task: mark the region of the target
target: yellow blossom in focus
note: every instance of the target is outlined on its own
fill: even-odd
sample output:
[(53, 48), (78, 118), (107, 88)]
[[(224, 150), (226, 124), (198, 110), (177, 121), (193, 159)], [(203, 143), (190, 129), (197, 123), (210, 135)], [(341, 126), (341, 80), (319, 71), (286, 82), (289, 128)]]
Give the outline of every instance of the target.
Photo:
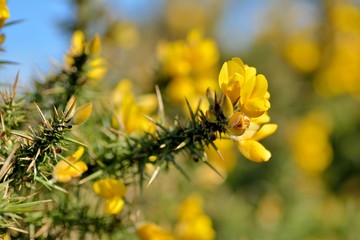
[(141, 240), (175, 240), (175, 239), (172, 235), (168, 233), (160, 227), (159, 226), (152, 223), (143, 223), (145, 224), (141, 224), (136, 230), (136, 234), (139, 238)]
[(146, 115), (151, 116), (156, 109), (157, 105), (157, 98), (155, 94), (146, 94), (136, 97), (135, 98), (133, 86), (130, 80), (125, 79), (120, 81), (115, 89), (112, 94), (112, 102), (114, 106), (115, 111), (115, 115), (112, 122), (113, 127), (118, 128), (124, 129), (128, 133), (136, 133), (144, 131), (152, 131), (155, 125), (149, 121), (145, 116)]
[(53, 171), (53, 175), (57, 182), (67, 182), (71, 181), (72, 178), (77, 178), (81, 176), (83, 172), (87, 171), (87, 166), (85, 162), (79, 160), (83, 154), (84, 153), (84, 149), (83, 147), (79, 147), (78, 149), (73, 155), (66, 157), (66, 161), (64, 160), (59, 161), (56, 165)]
[(116, 214), (122, 211), (125, 203), (123, 197), (125, 196), (126, 192), (126, 187), (123, 182), (110, 178), (107, 178), (96, 181), (93, 185), (93, 189), (97, 195), (101, 197), (106, 199), (105, 205), (104, 209), (106, 214)]
[(3, 27), (6, 20), (10, 18), (10, 13), (8, 8), (6, 4), (7, 4), (7, 1), (5, 0), (0, 0), (0, 28), (2, 28)]
[(274, 133), (277, 129), (277, 124), (266, 123), (262, 125), (264, 117), (260, 117), (259, 119), (252, 119), (248, 130), (241, 136), (237, 138), (237, 145), (240, 152), (249, 160), (256, 162), (265, 162), (269, 160), (272, 154), (258, 141)]
[(244, 65), (240, 58), (235, 58), (224, 63), (219, 74), (219, 85), (222, 91), (218, 97), (211, 89), (207, 89), (207, 96), (210, 107), (205, 113), (207, 120), (214, 123), (218, 122), (220, 123), (225, 121), (227, 124), (225, 128), (228, 135), (237, 142), (238, 150), (248, 159), (255, 162), (265, 162), (270, 159), (271, 153), (261, 144), (258, 141), (274, 133), (277, 128), (277, 124), (266, 124), (271, 120), (266, 113), (270, 106), (268, 89), (268, 83), (264, 75), (261, 74), (257, 75), (255, 68)]
[(209, 216), (206, 215), (203, 210), (203, 202), (202, 198), (198, 195), (192, 195), (183, 202), (179, 208), (178, 221), (175, 227), (175, 231), (176, 239), (181, 240), (210, 240), (215, 239), (215, 232), (212, 226), (212, 222)]
[(258, 117), (265, 113), (270, 107), (270, 103), (268, 100), (268, 83), (264, 75), (260, 74), (256, 75), (256, 69), (252, 67), (246, 65), (238, 58), (233, 58), (233, 59), (224, 63), (220, 71), (219, 78), (219, 85), (222, 90), (224, 94), (228, 95), (234, 106), (239, 102), (240, 109), (246, 116), (251, 117)]
[(316, 175), (321, 173), (328, 167), (331, 162), (333, 153), (331, 145), (329, 140), (330, 130), (330, 125), (328, 121), (328, 116), (318, 112), (314, 112), (305, 117), (293, 125), (294, 130), (291, 135), (291, 142), (292, 150), (294, 157), (296, 165), (302, 170), (307, 173)]

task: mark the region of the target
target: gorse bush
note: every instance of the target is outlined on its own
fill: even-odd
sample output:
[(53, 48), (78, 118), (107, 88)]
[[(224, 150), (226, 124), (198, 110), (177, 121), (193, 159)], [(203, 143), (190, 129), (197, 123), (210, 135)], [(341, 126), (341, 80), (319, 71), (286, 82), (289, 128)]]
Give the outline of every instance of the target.
[[(357, 239), (360, 233), (359, 163), (360, 114), (359, 110), (360, 62), (360, 9), (357, 1), (282, 1), (201, 1), (182, 0), (164, 1), (66, 1), (69, 8), (55, 19), (60, 40), (66, 38), (66, 47), (61, 54), (61, 60), (52, 60), (50, 69), (31, 77), (26, 74), (27, 60), (18, 60), (13, 52), (26, 56), (25, 50), (40, 49), (42, 33), (31, 34), (19, 28), (36, 23), (20, 15), (22, 8), (34, 7), (36, 3), (20, 5), (9, 1), (0, 0), (0, 71), (14, 69), (9, 78), (0, 73), (0, 239), (78, 239), (171, 240), (295, 239)], [(30, 40), (19, 43), (13, 36), (13, 30), (20, 32)]]
[[(221, 176), (221, 172), (207, 160), (205, 149), (213, 149), (222, 157), (215, 140), (232, 141), (247, 159), (257, 162), (267, 162), (272, 154), (258, 141), (274, 133), (278, 125), (269, 123), (270, 119), (267, 112), (270, 107), (267, 79), (254, 68), (244, 64), (240, 58), (234, 58), (224, 63), (218, 75), (218, 90), (209, 88), (203, 92), (207, 99), (206, 105), (199, 100), (195, 107), (184, 97), (188, 112), (186, 121), (176, 118), (171, 125), (162, 98), (162, 90), (155, 85), (156, 92), (145, 95), (136, 95), (130, 80), (121, 80), (110, 98), (98, 98), (94, 90), (108, 70), (106, 60), (101, 55), (101, 41), (98, 35), (87, 41), (83, 32), (75, 31), (63, 65), (43, 81), (35, 81), (35, 90), (21, 95), (17, 94), (18, 75), (11, 89), (2, 89), (0, 115), (1, 120), (0, 189), (2, 194), (0, 216), (1, 235), (5, 238), (74, 238), (115, 236), (125, 239), (138, 237), (144, 239), (214, 239), (215, 235), (210, 218), (204, 213), (200, 196), (194, 196), (185, 201), (174, 233), (169, 233), (152, 223), (142, 223), (135, 220), (131, 202), (141, 194), (145, 185), (149, 186), (163, 169), (174, 167), (186, 177), (190, 178), (177, 156), (185, 152), (188, 160), (202, 163)], [(215, 48), (198, 38), (198, 46), (192, 47), (186, 56), (171, 59), (163, 58), (164, 73), (170, 76), (178, 73), (171, 68), (180, 67), (183, 60), (184, 69), (179, 69), (182, 76), (196, 72), (199, 78), (210, 67), (204, 62), (197, 64), (202, 59), (208, 59), (208, 53), (202, 48)], [(1, 7), (4, 22), (9, 16), (5, 2)], [(184, 49), (179, 51), (186, 52), (187, 44), (182, 42)], [(172, 48), (163, 50), (171, 55)]]

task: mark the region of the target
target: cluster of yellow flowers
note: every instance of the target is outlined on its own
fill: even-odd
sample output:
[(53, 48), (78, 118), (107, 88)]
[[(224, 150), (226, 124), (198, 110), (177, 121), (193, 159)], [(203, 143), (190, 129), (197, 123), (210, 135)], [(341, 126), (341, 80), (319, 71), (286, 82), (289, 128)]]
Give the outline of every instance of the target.
[(270, 119), (266, 113), (270, 106), (268, 88), (268, 83), (264, 75), (260, 74), (256, 75), (256, 69), (246, 65), (238, 58), (233, 58), (222, 66), (219, 76), (219, 85), (222, 91), (219, 97), (209, 89), (207, 92), (208, 99), (211, 107), (206, 111), (206, 116), (210, 122), (225, 121), (228, 123), (227, 128), (229, 135), (235, 140), (240, 151), (247, 159), (257, 162), (264, 162), (270, 160), (271, 153), (261, 144), (258, 141), (274, 133), (277, 129), (277, 125), (268, 123)]
[[(75, 71), (83, 70), (85, 72), (85, 76), (95, 82), (103, 78), (107, 71), (106, 60), (99, 56), (101, 49), (101, 43), (100, 38), (97, 34), (90, 42), (86, 42), (84, 34), (82, 31), (75, 31), (72, 37), (71, 42), (71, 47), (66, 55), (64, 60), (65, 70), (70, 72)], [(85, 69), (77, 69), (76, 60), (80, 60), (86, 56), (90, 58), (85, 67)]]
[[(4, 25), (5, 21), (10, 18), (10, 13), (8, 8), (6, 4), (6, 0), (0, 0), (0, 30)], [(5, 40), (5, 36), (4, 34), (0, 34), (0, 47)]]
[(153, 130), (153, 126), (145, 116), (145, 115), (150, 116), (155, 118), (155, 116), (152, 116), (157, 107), (157, 98), (155, 94), (145, 94), (136, 97), (134, 92), (133, 85), (131, 81), (127, 79), (122, 79), (118, 84), (112, 94), (111, 98), (111, 102), (114, 108), (114, 116), (112, 120), (112, 126), (116, 129), (120, 129), (124, 131), (129, 134), (140, 134), (144, 131), (150, 132)]
[(10, 13), (8, 8), (6, 4), (7, 1), (5, 0), (0, 0), (0, 28), (2, 28), (3, 27), (6, 20), (10, 18)]
[[(326, 9), (328, 18), (326, 30), (321, 32), (319, 37), (319, 33), (317, 28), (306, 28), (289, 37), (284, 45), (285, 56), (289, 63), (297, 70), (303, 73), (308, 73), (315, 72), (314, 83), (315, 90), (320, 94), (326, 96), (335, 96), (345, 94), (351, 94), (357, 97), (360, 91), (360, 46), (360, 11), (358, 4), (347, 1), (332, 1)], [(321, 45), (323, 39), (326, 39), (326, 43)]]
[(360, 32), (360, 10), (357, 4), (345, 3), (339, 1), (332, 5), (329, 12), (329, 23), (331, 27), (333, 38), (329, 43), (331, 54), (327, 55), (324, 64), (325, 67), (320, 71), (319, 75), (315, 80), (315, 87), (322, 95), (338, 95), (348, 93), (355, 95), (355, 96), (359, 94), (360, 90)]
[(203, 34), (200, 30), (194, 29), (188, 33), (186, 40), (179, 40), (172, 42), (163, 43), (159, 45), (158, 55), (162, 66), (162, 71), (165, 76), (172, 79), (167, 87), (167, 94), (174, 103), (184, 103), (184, 96), (188, 99), (191, 104), (197, 104), (200, 96), (202, 96), (208, 86), (212, 88), (217, 87), (215, 82), (217, 71), (217, 66), (219, 55), (215, 41), (209, 38), (204, 38)]

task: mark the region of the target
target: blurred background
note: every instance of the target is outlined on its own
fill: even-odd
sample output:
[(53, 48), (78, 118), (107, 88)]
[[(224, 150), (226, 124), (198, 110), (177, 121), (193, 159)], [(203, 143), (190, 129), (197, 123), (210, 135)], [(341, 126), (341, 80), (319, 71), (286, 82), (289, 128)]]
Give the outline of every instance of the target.
[(256, 0), (252, 1), (232, 0), (219, 1), (215, 0), (152, 0), (71, 0), (44, 1), (8, 0), (12, 20), (24, 20), (20, 23), (4, 28), (6, 39), (2, 46), (7, 50), (0, 58), (19, 63), (1, 67), (0, 83), (12, 82), (19, 70), (21, 87), (31, 87), (32, 82), (51, 72), (56, 61), (62, 63), (74, 30), (83, 30), (89, 38), (98, 32), (103, 40), (103, 51), (108, 63), (108, 72), (97, 87), (104, 91), (110, 91), (124, 78), (131, 79), (137, 94), (154, 92), (155, 83), (159, 85), (164, 98), (165, 110), (170, 116), (188, 116), (183, 109), (185, 95), (193, 105), (204, 95), (207, 87), (217, 88), (217, 76), (223, 62), (238, 56), (247, 64), (254, 67), (268, 79), (272, 105), (269, 114), (273, 122), (279, 125), (277, 133), (262, 142), (272, 153), (272, 158), (268, 163), (258, 164), (243, 159), (234, 146), (220, 141), (218, 145), (226, 161), (222, 162), (216, 154), (207, 152), (209, 158), (226, 178), (222, 179), (206, 166), (194, 163), (184, 166), (193, 180), (189, 181), (174, 169), (161, 172), (159, 177), (145, 192), (144, 202), (141, 207), (147, 220), (153, 221), (166, 228), (175, 221), (177, 205), (192, 192), (200, 192), (204, 199), (205, 211), (212, 219), (216, 233), (216, 239), (307, 239), (311, 240), (330, 239), (357, 239), (360, 234), (360, 23), (360, 1), (310, 0)]

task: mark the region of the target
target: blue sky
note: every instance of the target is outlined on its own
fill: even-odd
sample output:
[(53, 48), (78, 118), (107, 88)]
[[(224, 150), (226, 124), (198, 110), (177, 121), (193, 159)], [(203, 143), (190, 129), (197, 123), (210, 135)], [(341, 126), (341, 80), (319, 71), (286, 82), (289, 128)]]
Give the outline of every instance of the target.
[(12, 82), (18, 71), (20, 72), (20, 82), (25, 82), (27, 78), (39, 70), (41, 72), (46, 73), (51, 66), (50, 61), (54, 59), (60, 60), (67, 48), (67, 40), (56, 26), (57, 21), (70, 14), (67, 4), (59, 0), (49, 1), (31, 0), (8, 0), (8, 5), (11, 16), (10, 20), (24, 20), (20, 23), (4, 28), (3, 31), (6, 36), (6, 40), (3, 46), (6, 52), (1, 54), (0, 58), (4, 60), (10, 60), (19, 63), (18, 65), (5, 66), (0, 69), (0, 82)]
[[(58, 21), (71, 17), (72, 12), (70, 6), (66, 0), (8, 0), (8, 5), (11, 15), (11, 20), (24, 20), (21, 23), (4, 28), (3, 31), (6, 35), (6, 40), (3, 46), (7, 52), (0, 54), (0, 60), (10, 60), (20, 63), (17, 65), (6, 66), (0, 69), (0, 83), (9, 82), (13, 82), (17, 72), (20, 71), (20, 82), (26, 85), (31, 76), (40, 76), (47, 73), (51, 70), (51, 61), (62, 61), (63, 57), (69, 46), (69, 36), (65, 36), (56, 25)], [(219, 21), (216, 32), (218, 36), (219, 43), (227, 47), (228, 51), (246, 46), (250, 41), (252, 37), (259, 31), (259, 14), (255, 14), (268, 3), (266, 0), (246, 1), (238, 0), (227, 0), (226, 13), (223, 18)], [(166, 0), (114, 0), (119, 7), (119, 13), (130, 20), (139, 23), (143, 21), (150, 21), (156, 17)]]

